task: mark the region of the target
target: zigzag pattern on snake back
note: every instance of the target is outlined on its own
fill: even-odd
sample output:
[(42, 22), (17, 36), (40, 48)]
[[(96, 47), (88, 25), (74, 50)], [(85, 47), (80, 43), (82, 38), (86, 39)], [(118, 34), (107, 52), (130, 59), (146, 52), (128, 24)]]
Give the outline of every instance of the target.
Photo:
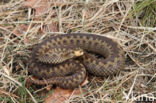
[[(96, 76), (107, 76), (112, 75), (123, 69), (124, 65), (124, 53), (120, 45), (111, 39), (103, 36), (93, 34), (77, 33), (74, 33), (70, 34), (61, 34), (47, 39), (42, 42), (35, 47), (32, 53), (32, 55), (30, 63), (30, 68), (27, 70), (36, 77), (44, 80), (35, 80), (31, 79), (31, 83), (32, 82), (39, 85), (51, 84), (55, 84), (61, 87), (70, 89), (78, 87), (84, 80), (86, 75), (86, 71)], [(48, 59), (48, 56), (44, 58), (45, 54), (51, 53), (48, 51), (57, 51), (56, 47), (60, 47), (58, 50), (59, 51), (64, 48), (66, 48), (63, 50), (70, 50), (72, 46), (73, 47), (81, 48), (84, 52), (80, 57), (76, 58), (70, 58), (60, 63), (54, 64), (51, 63), (50, 59), (46, 60), (47, 57)], [(104, 58), (98, 58), (94, 55), (91, 54), (99, 54), (99, 55), (103, 57)], [(53, 61), (56, 59), (52, 57)], [(67, 48), (69, 47), (70, 49)]]

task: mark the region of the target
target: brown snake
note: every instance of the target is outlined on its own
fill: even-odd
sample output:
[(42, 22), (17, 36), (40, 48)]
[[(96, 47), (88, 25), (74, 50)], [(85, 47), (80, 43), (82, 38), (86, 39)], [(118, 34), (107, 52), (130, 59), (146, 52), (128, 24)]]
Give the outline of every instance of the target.
[[(32, 74), (41, 80), (35, 80), (31, 79), (30, 81), (35, 84), (41, 85), (50, 84), (55, 84), (61, 87), (70, 89), (78, 87), (84, 80), (86, 75), (86, 71), (96, 76), (107, 76), (112, 75), (123, 69), (124, 65), (125, 58), (124, 57), (124, 53), (120, 45), (111, 39), (103, 36), (93, 34), (78, 33), (74, 33), (70, 34), (63, 34), (48, 38), (36, 46), (33, 51), (30, 63), (30, 67), (27, 71)], [(78, 57), (74, 57), (75, 51), (80, 51), (80, 55)], [(98, 57), (92, 54), (98, 54), (103, 57)], [(77, 48), (71, 51), (71, 49), (75, 47)], [(56, 51), (56, 55), (51, 55), (54, 51), (54, 53), (55, 54)], [(65, 56), (61, 58), (60, 57), (61, 55)], [(65, 53), (67, 54), (61, 54), (63, 53), (61, 52)], [(66, 59), (65, 57), (69, 57)], [(65, 58), (64, 60), (61, 59)], [(61, 63), (58, 62), (61, 61)]]

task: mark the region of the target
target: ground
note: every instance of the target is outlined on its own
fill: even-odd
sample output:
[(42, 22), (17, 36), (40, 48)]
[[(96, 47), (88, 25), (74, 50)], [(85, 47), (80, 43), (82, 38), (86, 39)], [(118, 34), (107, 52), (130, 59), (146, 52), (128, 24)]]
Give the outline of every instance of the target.
[(65, 33), (78, 32), (99, 34), (113, 39), (120, 44), (125, 52), (125, 68), (117, 75), (105, 78), (89, 77), (89, 83), (83, 87), (77, 88), (82, 92), (77, 95), (72, 95), (66, 99), (65, 103), (115, 103), (119, 102), (128, 103), (132, 103), (135, 101), (147, 101), (146, 99), (153, 101), (156, 97), (156, 84), (155, 80), (156, 64), (156, 2), (152, 0), (90, 0), (23, 0), (1, 0), (0, 3), (0, 103), (35, 103), (44, 101), (48, 94), (52, 94), (56, 92), (51, 87), (50, 91), (47, 91), (47, 87), (39, 87), (34, 86), (26, 87), (25, 81), (28, 76), (29, 61), (31, 52), (33, 47), (47, 37), (52, 35)]

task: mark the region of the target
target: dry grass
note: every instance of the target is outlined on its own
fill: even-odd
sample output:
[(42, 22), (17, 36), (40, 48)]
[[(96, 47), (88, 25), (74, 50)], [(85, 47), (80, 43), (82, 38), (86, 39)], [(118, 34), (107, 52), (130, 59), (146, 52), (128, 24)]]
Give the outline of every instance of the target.
[[(97, 78), (93, 77), (90, 82), (86, 87), (83, 88), (87, 90), (87, 95), (82, 93), (82, 95), (78, 96), (71, 96), (66, 102), (83, 103), (111, 103), (124, 102), (133, 103), (134, 96), (139, 99), (139, 96), (143, 96), (150, 97), (156, 96), (156, 84), (155, 80), (156, 64), (156, 27), (152, 26), (142, 26), (141, 22), (141, 18), (137, 15), (130, 18), (129, 14), (134, 4), (134, 0), (68, 0), (64, 0), (65, 2), (60, 2), (61, 6), (54, 5), (47, 13), (37, 17), (34, 16), (34, 10), (30, 8), (25, 7), (21, 4), (25, 1), (23, 0), (2, 0), (0, 3), (0, 103), (31, 103), (37, 101), (42, 101), (42, 98), (37, 98), (36, 92), (32, 89), (26, 89), (24, 85), (24, 81), (27, 76), (27, 72), (29, 57), (32, 49), (34, 45), (42, 41), (46, 37), (57, 33), (80, 32), (94, 33), (104, 35), (114, 39), (118, 41), (122, 46), (125, 52), (126, 59), (126, 63), (125, 68), (120, 74), (113, 77), (94, 80)], [(58, 32), (56, 32), (45, 30), (43, 32), (39, 32), (40, 28), (43, 28), (43, 25), (47, 25), (54, 22), (58, 25)], [(26, 25), (27, 29), (25, 31), (19, 28), (20, 25)], [(20, 30), (20, 34), (15, 33), (15, 30)], [(156, 17), (156, 10), (154, 14)]]

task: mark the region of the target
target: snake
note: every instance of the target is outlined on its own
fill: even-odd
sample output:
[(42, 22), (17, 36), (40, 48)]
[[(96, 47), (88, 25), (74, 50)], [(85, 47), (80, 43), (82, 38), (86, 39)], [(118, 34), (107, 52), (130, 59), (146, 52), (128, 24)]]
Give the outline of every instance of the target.
[(35, 84), (39, 85), (54, 84), (60, 87), (69, 89), (73, 89), (78, 87), (82, 84), (85, 79), (87, 74), (90, 74), (99, 77), (104, 77), (111, 76), (117, 73), (123, 69), (125, 61), (124, 52), (121, 46), (121, 45), (114, 40), (105, 36), (100, 35), (96, 34), (80, 33), (71, 33), (67, 34), (61, 34), (54, 36), (48, 38), (44, 40), (35, 47), (33, 49), (30, 61), (30, 66), (27, 71), (38, 79), (33, 79), (32, 77), (29, 81)]

